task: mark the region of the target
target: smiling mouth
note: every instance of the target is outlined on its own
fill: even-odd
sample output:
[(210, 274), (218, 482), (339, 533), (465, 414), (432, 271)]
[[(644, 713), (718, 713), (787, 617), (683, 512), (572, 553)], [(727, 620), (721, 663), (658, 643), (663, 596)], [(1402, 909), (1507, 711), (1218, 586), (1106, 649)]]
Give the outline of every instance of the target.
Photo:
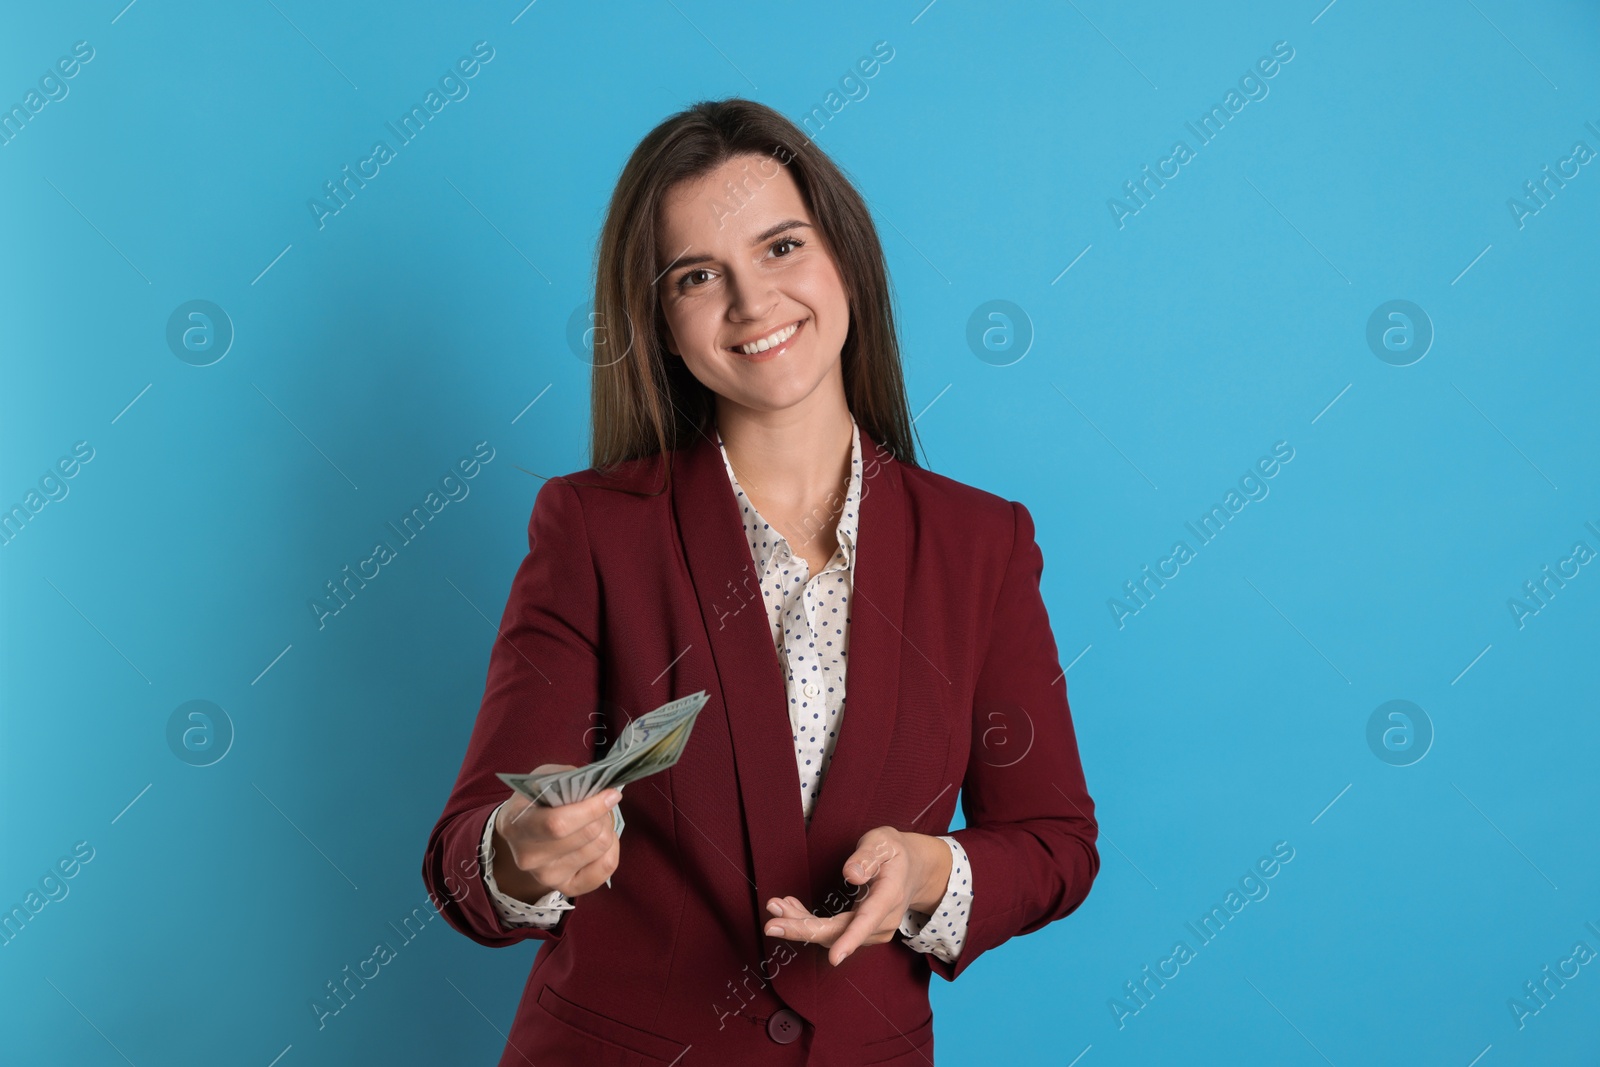
[(739, 345), (729, 346), (729, 350), (744, 356), (756, 356), (773, 349), (781, 347), (791, 340), (805, 322), (805, 318), (790, 323), (754, 341)]

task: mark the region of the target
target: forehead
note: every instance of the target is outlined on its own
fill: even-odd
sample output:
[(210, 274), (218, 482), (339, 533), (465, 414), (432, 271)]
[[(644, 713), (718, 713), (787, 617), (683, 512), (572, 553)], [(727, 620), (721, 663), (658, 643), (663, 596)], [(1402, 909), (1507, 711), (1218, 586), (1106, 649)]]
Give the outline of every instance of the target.
[(658, 244), (664, 257), (740, 248), (778, 219), (812, 220), (799, 189), (787, 168), (771, 155), (737, 155), (699, 178), (682, 181), (667, 191), (662, 200), (657, 223)]

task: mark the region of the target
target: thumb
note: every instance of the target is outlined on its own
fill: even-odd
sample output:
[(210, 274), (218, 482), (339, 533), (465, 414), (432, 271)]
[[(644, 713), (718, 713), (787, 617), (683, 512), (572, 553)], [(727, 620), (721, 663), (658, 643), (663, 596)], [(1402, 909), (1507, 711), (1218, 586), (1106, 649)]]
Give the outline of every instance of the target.
[(885, 862), (897, 853), (893, 831), (888, 828), (877, 828), (862, 836), (855, 850), (844, 864), (844, 876), (853, 884), (862, 884), (877, 876), (882, 869)]
[(843, 872), (847, 881), (858, 885), (867, 882), (876, 874), (878, 865), (875, 861), (876, 850), (864, 846), (859, 848), (845, 862)]

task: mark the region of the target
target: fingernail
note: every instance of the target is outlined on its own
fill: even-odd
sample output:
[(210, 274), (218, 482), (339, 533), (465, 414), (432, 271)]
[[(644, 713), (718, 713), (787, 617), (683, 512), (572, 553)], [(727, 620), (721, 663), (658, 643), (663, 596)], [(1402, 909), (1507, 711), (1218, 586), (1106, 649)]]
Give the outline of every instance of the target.
[(612, 791), (607, 797), (604, 805), (608, 808), (612, 808), (617, 805), (621, 798), (620, 792)]
[(782, 928), (777, 924), (770, 924), (765, 928), (765, 933), (771, 936), (775, 936), (781, 933)]
[(768, 906), (769, 912), (774, 915), (779, 915), (783, 912), (780, 906), (776, 901), (769, 901)]

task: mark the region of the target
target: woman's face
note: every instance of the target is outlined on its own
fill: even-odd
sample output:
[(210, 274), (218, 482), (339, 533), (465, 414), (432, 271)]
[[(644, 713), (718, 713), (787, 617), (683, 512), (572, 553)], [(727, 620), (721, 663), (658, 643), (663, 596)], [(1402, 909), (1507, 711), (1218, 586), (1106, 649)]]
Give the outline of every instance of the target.
[[(765, 412), (831, 400), (818, 386), (830, 385), (843, 400), (841, 352), (849, 326), (848, 298), (832, 255), (788, 170), (769, 156), (736, 156), (701, 179), (683, 182), (669, 190), (662, 203), (657, 233), (661, 275), (656, 283), (668, 329), (668, 350), (683, 360), (694, 377), (726, 402)], [(760, 352), (743, 350), (760, 342), (771, 346)]]

